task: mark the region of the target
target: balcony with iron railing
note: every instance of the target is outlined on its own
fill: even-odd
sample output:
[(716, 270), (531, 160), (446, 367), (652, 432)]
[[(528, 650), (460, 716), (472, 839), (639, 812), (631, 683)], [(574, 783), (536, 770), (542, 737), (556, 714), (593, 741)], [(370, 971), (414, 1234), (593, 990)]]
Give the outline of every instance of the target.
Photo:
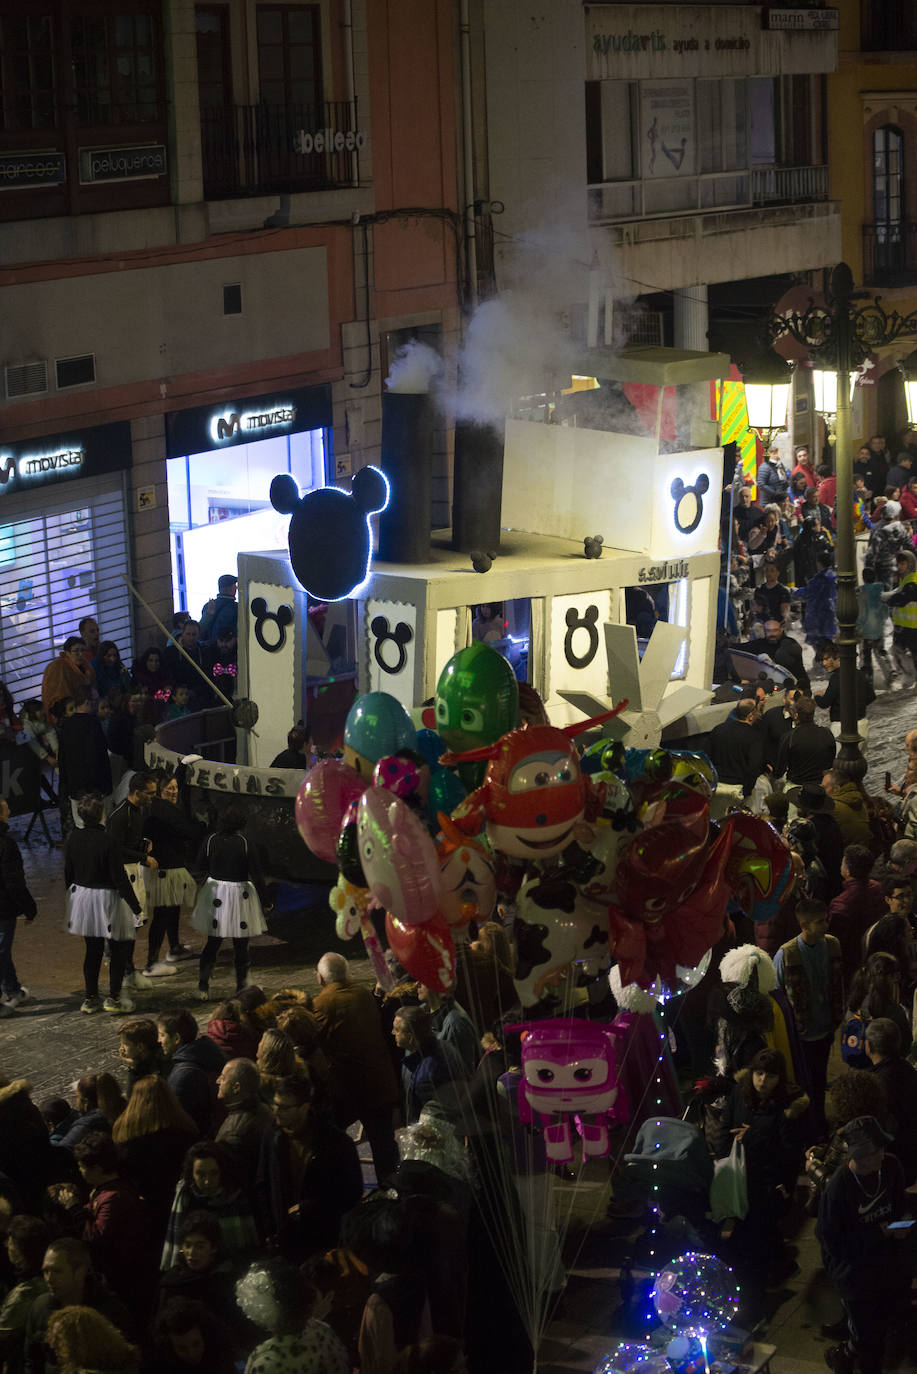
[(227, 106), (201, 109), (201, 144), (204, 193), (207, 200), (341, 188), (359, 184), (359, 152), (364, 143), (364, 134), (358, 130), (356, 102), (340, 101), (303, 104)]
[(894, 287), (917, 284), (917, 222), (901, 221), (893, 223), (868, 224), (862, 227), (863, 281), (868, 286)]
[(729, 210), (828, 201), (828, 168), (824, 165), (788, 167), (759, 167), (692, 176), (609, 182), (588, 186), (589, 223), (597, 224), (682, 215), (693, 215)]

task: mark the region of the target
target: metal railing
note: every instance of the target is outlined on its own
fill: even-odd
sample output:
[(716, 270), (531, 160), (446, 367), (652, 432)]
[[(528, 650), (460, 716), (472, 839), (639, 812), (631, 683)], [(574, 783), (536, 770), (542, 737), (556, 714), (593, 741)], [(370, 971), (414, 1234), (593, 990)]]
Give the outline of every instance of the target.
[(693, 176), (609, 182), (587, 187), (589, 223), (599, 223), (715, 212), (722, 210), (828, 200), (828, 171), (825, 165), (786, 168), (762, 167)]
[(865, 224), (862, 229), (863, 265), (863, 280), (866, 285), (875, 286), (909, 285), (917, 282), (917, 222), (902, 221), (895, 223)]
[(201, 135), (204, 194), (209, 199), (327, 189), (359, 184), (359, 152), (365, 137), (357, 127), (356, 102), (322, 102), (309, 106), (300, 104), (231, 106), (201, 109)]

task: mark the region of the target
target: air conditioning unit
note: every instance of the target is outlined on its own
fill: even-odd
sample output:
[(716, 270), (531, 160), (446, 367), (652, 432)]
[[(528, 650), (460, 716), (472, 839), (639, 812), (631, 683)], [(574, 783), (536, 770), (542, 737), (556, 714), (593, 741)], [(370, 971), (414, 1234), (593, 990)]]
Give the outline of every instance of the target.
[(11, 400), (33, 395), (39, 395), (48, 392), (48, 366), (46, 360), (14, 365), (6, 365), (4, 369), (6, 399)]

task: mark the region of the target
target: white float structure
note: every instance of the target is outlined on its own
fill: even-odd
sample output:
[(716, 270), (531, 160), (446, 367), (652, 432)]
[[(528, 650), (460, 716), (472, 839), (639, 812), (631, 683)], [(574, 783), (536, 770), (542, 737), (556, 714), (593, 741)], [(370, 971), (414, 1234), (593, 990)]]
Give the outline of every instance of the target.
[[(711, 383), (728, 375), (727, 356), (652, 348), (619, 354), (597, 349), (584, 356), (577, 371), (604, 382), (657, 388), (655, 432), (638, 436), (563, 424), (510, 419), (506, 425), (501, 542), (498, 556), (487, 573), (475, 573), (469, 555), (452, 550), (448, 532), (432, 535), (430, 561), (411, 566), (374, 562), (368, 583), (355, 594), (357, 689), (388, 691), (410, 709), (433, 697), (440, 672), (452, 654), (472, 641), (472, 606), (527, 599), (531, 607), (527, 678), (545, 700), (551, 721), (565, 724), (628, 698), (627, 714), (609, 727), (630, 746), (653, 747), (665, 728), (686, 718), (685, 734), (703, 727), (695, 716), (710, 701), (720, 566), (719, 533), (723, 467), (717, 419), (710, 419)], [(258, 737), (247, 736), (248, 763), (262, 766), (285, 745), (286, 730), (301, 711), (305, 680), (326, 670), (329, 635), (347, 619), (347, 601), (332, 605), (321, 640), (305, 616), (305, 600), (284, 554), (239, 554), (240, 646), (238, 692), (259, 702)], [(626, 623), (625, 588), (670, 585), (670, 623), (658, 622), (640, 661), (635, 629)], [(251, 615), (258, 597), (273, 615), (287, 605), (294, 613), (281, 649), (271, 651), (258, 641), (278, 637), (275, 626)], [(586, 558), (583, 539), (598, 534), (605, 540), (601, 558)], [(679, 452), (661, 435), (676, 412)]]

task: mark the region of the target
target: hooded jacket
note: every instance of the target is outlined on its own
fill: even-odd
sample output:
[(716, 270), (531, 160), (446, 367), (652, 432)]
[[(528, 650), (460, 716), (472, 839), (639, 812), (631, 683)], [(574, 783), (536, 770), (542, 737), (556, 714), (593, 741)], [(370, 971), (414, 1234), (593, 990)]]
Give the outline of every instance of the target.
[(844, 846), (856, 844), (870, 848), (872, 839), (868, 808), (864, 795), (855, 782), (847, 781), (836, 786), (831, 795), (834, 806), (834, 816), (841, 834)]
[(172, 1055), (166, 1083), (186, 1112), (190, 1115), (204, 1135), (210, 1135), (213, 1124), (215, 1101), (214, 1081), (225, 1063), (225, 1053), (206, 1035), (199, 1035), (194, 1041), (179, 1046)]

